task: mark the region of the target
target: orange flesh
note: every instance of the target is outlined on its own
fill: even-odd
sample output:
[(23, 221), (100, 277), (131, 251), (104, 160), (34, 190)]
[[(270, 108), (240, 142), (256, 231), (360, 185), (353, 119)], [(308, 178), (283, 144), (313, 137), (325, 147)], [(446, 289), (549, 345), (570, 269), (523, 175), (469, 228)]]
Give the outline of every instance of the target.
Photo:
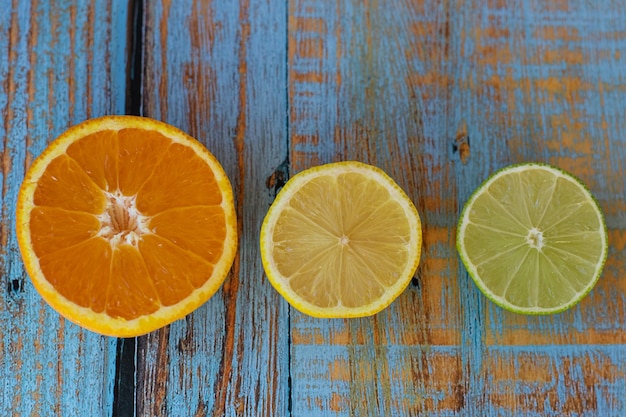
[(119, 131), (103, 131), (85, 137), (71, 144), (65, 154), (53, 159), (39, 180), (34, 195), (35, 207), (30, 216), (30, 231), (34, 250), (46, 279), (68, 300), (99, 313), (130, 320), (152, 313), (161, 307), (176, 304), (205, 283), (212, 273), (214, 265), (223, 253), (226, 236), (225, 215), (221, 205), (221, 193), (212, 170), (191, 148), (176, 143), (156, 132), (137, 129), (126, 129)]

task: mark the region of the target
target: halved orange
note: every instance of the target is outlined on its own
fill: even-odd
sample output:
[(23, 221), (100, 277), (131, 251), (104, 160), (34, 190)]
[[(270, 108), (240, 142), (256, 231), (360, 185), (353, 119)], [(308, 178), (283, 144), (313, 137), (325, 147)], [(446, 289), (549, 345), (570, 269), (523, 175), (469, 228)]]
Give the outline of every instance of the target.
[(199, 142), (173, 126), (148, 118), (129, 116), (104, 116), (72, 127), (51, 143), (29, 168), (19, 192), (16, 217), (17, 238), (25, 266), (34, 286), (48, 304), (66, 318), (94, 332), (117, 337), (132, 337), (153, 331), (187, 315), (209, 299), (220, 287), (232, 266), (237, 246), (236, 216), (231, 184), (218, 160)]

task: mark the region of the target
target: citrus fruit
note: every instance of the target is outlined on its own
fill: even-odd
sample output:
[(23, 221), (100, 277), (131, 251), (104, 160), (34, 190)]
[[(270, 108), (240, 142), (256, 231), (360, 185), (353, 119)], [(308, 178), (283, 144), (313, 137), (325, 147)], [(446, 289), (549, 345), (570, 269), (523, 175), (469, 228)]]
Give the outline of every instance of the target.
[(111, 336), (130, 337), (147, 333), (185, 316), (203, 303), (218, 290), (233, 262), (237, 244), (236, 218), (230, 182), (216, 158), (197, 141), (174, 127), (148, 118), (128, 116), (105, 116), (78, 124), (60, 135), (33, 163), (26, 174), (18, 195), (16, 228), (18, 241), (25, 267), (35, 287), (48, 304), (68, 319), (92, 331)]
[(578, 303), (593, 287), (601, 274), (607, 254), (608, 243), (605, 221), (600, 207), (590, 192), (579, 179), (556, 167), (537, 163), (525, 163), (507, 167), (496, 172), (477, 189), (466, 203), (459, 221), (457, 233), (457, 248), (464, 265), (480, 290), (490, 299), (507, 310), (527, 314), (549, 314), (563, 311)]
[(373, 315), (388, 306), (405, 289), (415, 272), (420, 258), (421, 238), (421, 224), (417, 210), (409, 198), (393, 180), (379, 168), (355, 161), (347, 161), (318, 166), (301, 172), (290, 179), (278, 194), (266, 215), (261, 228), (260, 243), (262, 260), (268, 279), (278, 292), (295, 308), (313, 317), (359, 317)]

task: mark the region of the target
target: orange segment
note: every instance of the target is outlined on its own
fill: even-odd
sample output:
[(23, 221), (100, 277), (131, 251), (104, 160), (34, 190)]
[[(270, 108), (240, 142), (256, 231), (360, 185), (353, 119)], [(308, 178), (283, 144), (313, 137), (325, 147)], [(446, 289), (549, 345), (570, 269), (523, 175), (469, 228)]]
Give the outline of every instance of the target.
[(49, 283), (64, 297), (71, 300), (79, 306), (91, 308), (94, 312), (102, 312), (107, 303), (106, 292), (101, 290), (109, 285), (111, 253), (111, 247), (104, 239), (93, 238), (71, 247), (42, 256), (39, 261), (42, 273), (49, 279)]
[(214, 265), (223, 253), (223, 244), (227, 231), (224, 226), (225, 222), (223, 209), (213, 206), (194, 206), (165, 211), (155, 216), (150, 220), (149, 227), (156, 234), (170, 241), (182, 249), (190, 251), (205, 259)]
[(117, 189), (118, 185), (117, 178), (117, 171), (118, 147), (117, 132), (111, 130), (107, 130), (88, 135), (79, 141), (75, 142), (68, 146), (67, 153), (71, 158), (75, 160), (89, 177), (103, 190), (110, 191)]
[[(154, 170), (151, 176), (141, 188), (137, 196), (137, 208), (147, 215), (152, 215), (171, 208), (199, 205), (219, 205), (221, 201), (221, 194), (214, 175), (210, 167), (189, 148), (179, 144), (174, 144), (168, 150)], [(159, 192), (160, 187), (167, 189), (171, 192), (167, 194)]]
[(106, 200), (103, 191), (92, 181), (78, 164), (66, 155), (61, 155), (49, 162), (46, 170), (39, 179), (34, 196), (34, 204), (40, 206), (47, 206), (98, 214), (105, 210)]
[(182, 249), (169, 241), (154, 235), (148, 235), (141, 241), (139, 247), (147, 269), (153, 280), (155, 288), (163, 305), (172, 305), (178, 302), (196, 288), (200, 288), (213, 271), (213, 267), (210, 263), (188, 251)]
[(155, 288), (140, 252), (133, 245), (121, 244), (114, 250), (111, 265), (111, 276), (107, 294), (106, 313), (112, 317), (119, 317), (129, 320), (155, 312), (160, 305)]
[(215, 294), (227, 276), (235, 256), (237, 241), (235, 208), (231, 185), (221, 165), (199, 142), (173, 127), (151, 119), (128, 116), (109, 116), (87, 121), (70, 129), (57, 138), (31, 166), (20, 189), (16, 217), (17, 237), (25, 267), (36, 289), (51, 306), (68, 319), (98, 333), (119, 337), (137, 336), (162, 327), (190, 313)]
[(159, 132), (142, 129), (136, 129), (128, 128), (118, 131), (118, 144), (119, 148), (118, 161), (119, 189), (123, 195), (129, 196), (136, 195), (140, 187), (152, 174), (155, 166), (161, 159), (170, 145), (172, 141)]
[(35, 207), (32, 212), (30, 226), (33, 235), (38, 237), (33, 242), (34, 251), (40, 256), (73, 246), (82, 242), (96, 235), (100, 229), (100, 223), (94, 215), (88, 213), (69, 211), (62, 209), (51, 207)]

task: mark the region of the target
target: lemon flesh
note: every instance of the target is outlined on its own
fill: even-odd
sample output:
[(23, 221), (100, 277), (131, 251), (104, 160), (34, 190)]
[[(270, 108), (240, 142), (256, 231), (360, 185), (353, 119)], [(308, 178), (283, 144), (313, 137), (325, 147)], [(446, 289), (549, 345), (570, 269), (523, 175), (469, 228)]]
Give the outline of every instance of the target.
[(548, 314), (563, 311), (578, 303), (593, 287), (601, 274), (608, 248), (606, 225), (600, 207), (588, 189), (576, 178), (560, 169), (544, 164), (528, 163), (507, 167), (495, 173), (477, 189), (465, 205), (458, 225), (457, 246), (461, 259), (480, 290), (495, 303), (510, 311), (528, 314)]
[(261, 233), (261, 251), (264, 268), (271, 283), (294, 307), (307, 314), (318, 317), (356, 317), (372, 315), (389, 305), (406, 287), (415, 272), (419, 261), (421, 241), (421, 226), (418, 213), (411, 201), (395, 182), (378, 168), (362, 163), (350, 161), (319, 166), (302, 172), (290, 179), (278, 195), (263, 223)]

